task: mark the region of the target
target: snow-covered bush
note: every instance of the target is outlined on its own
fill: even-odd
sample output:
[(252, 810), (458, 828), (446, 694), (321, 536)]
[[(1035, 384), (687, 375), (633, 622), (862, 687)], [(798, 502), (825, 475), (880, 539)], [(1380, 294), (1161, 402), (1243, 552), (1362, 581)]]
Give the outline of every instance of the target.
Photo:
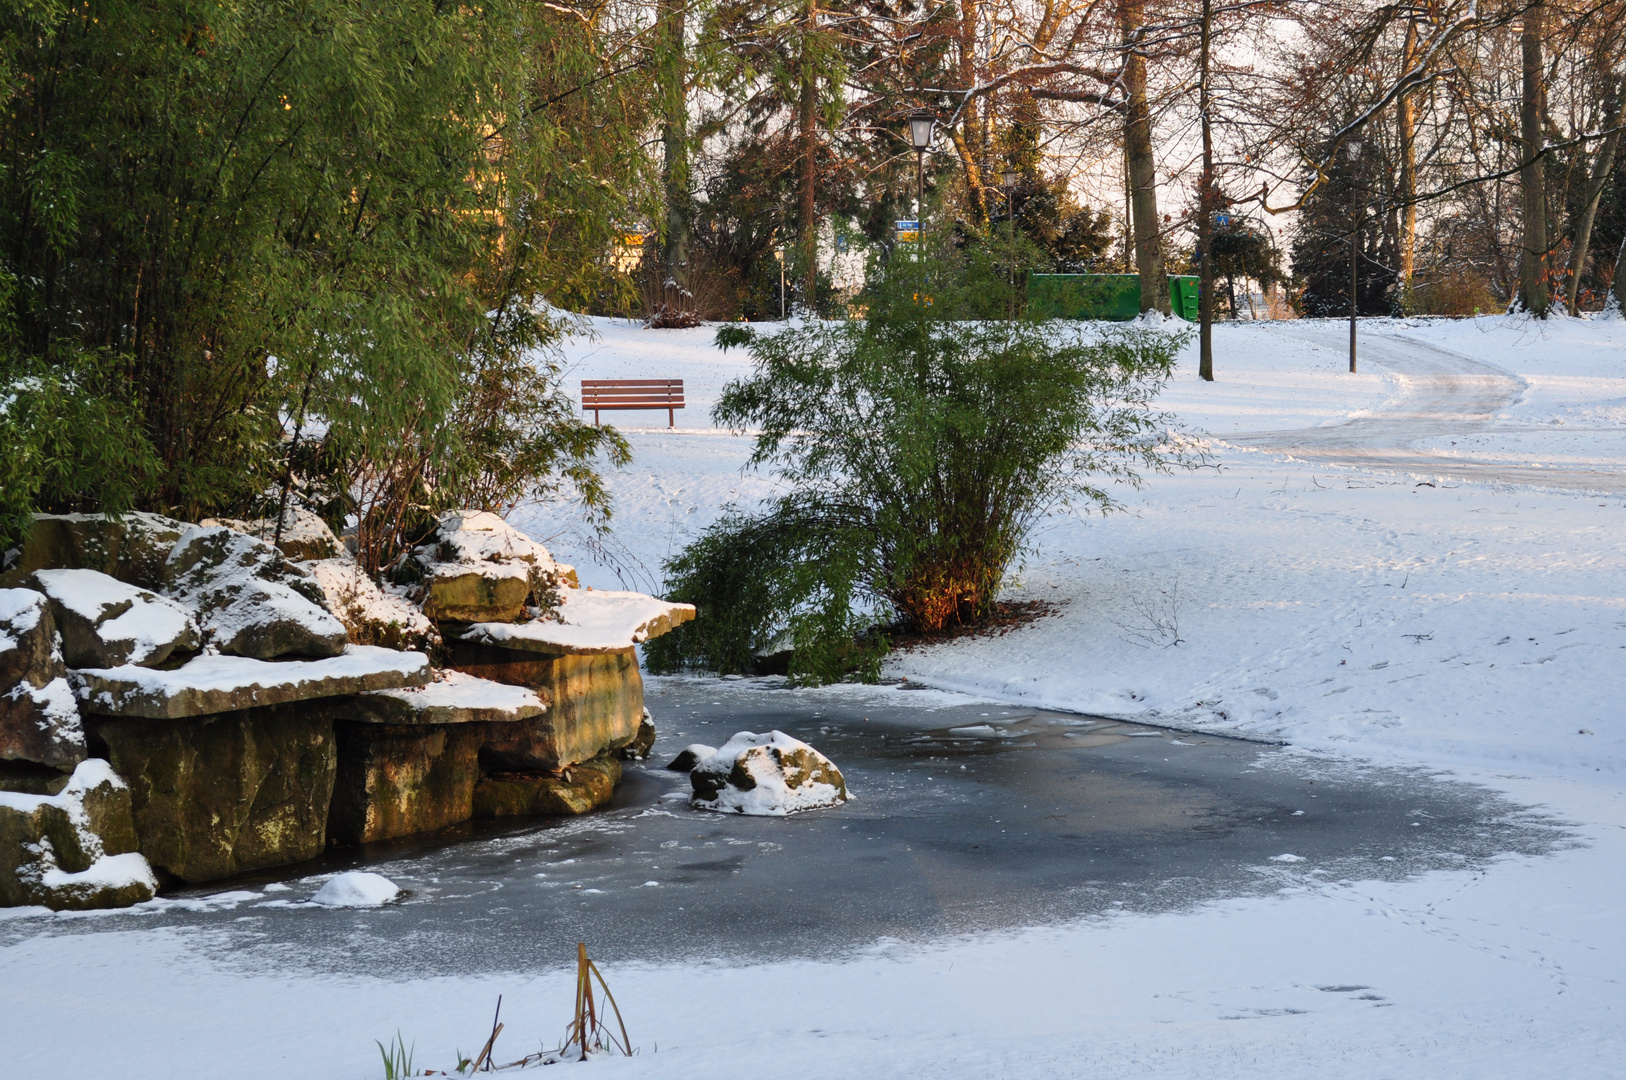
[(879, 648), (854, 643), (864, 626), (893, 619), (926, 633), (988, 616), (1005, 575), (1039, 517), (1066, 507), (1109, 507), (1108, 483), (1139, 484), (1141, 474), (1190, 460), (1168, 439), (1168, 418), (1152, 407), (1183, 340), (1180, 334), (1142, 326), (1114, 328), (1029, 317), (998, 321), (957, 317), (975, 311), (987, 268), (974, 260), (950, 255), (931, 261), (874, 268), (867, 321), (801, 323), (771, 335), (728, 326), (717, 335), (721, 346), (746, 345), (755, 360), (755, 374), (728, 385), (713, 415), (735, 431), (758, 430), (752, 464), (774, 470), (790, 492), (757, 513), (728, 515), (667, 565), (672, 598), (699, 606), (697, 622), (650, 646), (650, 661), (660, 669), (693, 664), (730, 672), (748, 669), (752, 656), (788, 632), (794, 647), (792, 675), (830, 679), (852, 668), (873, 671)]

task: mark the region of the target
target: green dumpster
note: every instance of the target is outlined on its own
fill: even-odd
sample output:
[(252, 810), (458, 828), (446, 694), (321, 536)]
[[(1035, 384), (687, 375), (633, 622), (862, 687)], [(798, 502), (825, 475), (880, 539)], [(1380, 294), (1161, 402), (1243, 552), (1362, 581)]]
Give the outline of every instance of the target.
[[(1140, 279), (1138, 274), (1032, 274), (1028, 280), (1028, 299), (1038, 314), (1049, 317), (1119, 321), (1133, 320), (1140, 314)], [(1169, 275), (1171, 311), (1187, 321), (1196, 322), (1198, 318), (1199, 279), (1194, 276)]]

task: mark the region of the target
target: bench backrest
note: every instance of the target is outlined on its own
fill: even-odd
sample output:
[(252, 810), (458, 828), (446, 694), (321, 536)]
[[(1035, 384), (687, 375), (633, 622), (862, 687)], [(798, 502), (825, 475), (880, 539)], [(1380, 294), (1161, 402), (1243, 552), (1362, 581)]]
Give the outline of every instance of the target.
[(683, 379), (582, 379), (581, 384), (582, 408), (589, 409), (684, 408)]

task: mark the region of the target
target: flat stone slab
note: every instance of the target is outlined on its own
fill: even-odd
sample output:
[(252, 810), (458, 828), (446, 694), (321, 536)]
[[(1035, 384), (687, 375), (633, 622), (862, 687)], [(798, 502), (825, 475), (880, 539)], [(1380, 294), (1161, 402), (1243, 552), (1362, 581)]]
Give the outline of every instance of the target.
[(541, 715), (548, 707), (532, 689), (495, 682), (458, 671), (447, 671), (439, 674), (435, 681), (418, 688), (379, 690), (359, 695), (355, 701), (357, 713), (349, 718), (365, 722), (402, 725), (429, 725), (518, 721)]
[(74, 689), (84, 711), (110, 716), (174, 719), (223, 713), (244, 709), (368, 691), (423, 686), (433, 675), (427, 655), (369, 646), (350, 645), (341, 656), (308, 661), (266, 661), (246, 657), (215, 655), (198, 656), (175, 670), (165, 671), (129, 666), (81, 670), (71, 674)]
[(561, 601), (554, 617), (519, 623), (485, 622), (472, 624), (462, 633), (461, 640), (474, 644), (560, 655), (592, 655), (618, 652), (663, 634), (695, 617), (694, 605), (670, 602), (636, 592), (561, 588), (558, 592)]

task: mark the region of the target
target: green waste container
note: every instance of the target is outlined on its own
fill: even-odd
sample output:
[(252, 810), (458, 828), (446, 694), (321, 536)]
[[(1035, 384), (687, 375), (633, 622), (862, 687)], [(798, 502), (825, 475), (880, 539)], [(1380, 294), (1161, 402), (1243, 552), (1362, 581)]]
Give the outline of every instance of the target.
[[(1038, 314), (1046, 317), (1127, 321), (1135, 319), (1140, 314), (1140, 279), (1138, 274), (1034, 274), (1029, 276), (1027, 293), (1029, 301)], [(1169, 275), (1171, 311), (1187, 321), (1197, 322), (1199, 281), (1197, 277)]]

